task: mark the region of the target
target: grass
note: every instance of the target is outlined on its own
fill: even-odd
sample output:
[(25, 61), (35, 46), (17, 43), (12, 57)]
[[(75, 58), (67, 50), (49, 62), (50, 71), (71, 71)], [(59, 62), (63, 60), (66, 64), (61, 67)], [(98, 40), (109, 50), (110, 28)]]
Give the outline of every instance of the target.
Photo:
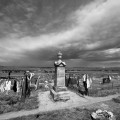
[(36, 96), (36, 94), (32, 96), (31, 96), (28, 98), (26, 98), (25, 102), (21, 102), (21, 98), (20, 94), (16, 94), (12, 92), (8, 92), (10, 93), (7, 95), (4, 93), (0, 93), (0, 114), (6, 113), (9, 112), (17, 111), (24, 110), (28, 110), (38, 108), (37, 94)]
[(89, 89), (90, 93), (89, 91), (90, 95), (91, 96), (98, 97), (102, 97), (115, 94), (118, 93), (120, 93), (120, 80), (113, 80), (109, 83), (104, 84), (100, 84), (101, 80), (101, 79), (97, 80), (93, 80), (92, 86), (93, 87)]
[(93, 111), (91, 110), (76, 108), (73, 108), (75, 109), (70, 109), (60, 110), (52, 112), (48, 112), (46, 113), (33, 115), (20, 117), (12, 119), (9, 120), (90, 120), (91, 116), (90, 118), (90, 113)]
[(43, 91), (47, 91), (50, 89), (43, 87), (45, 86), (39, 86), (38, 90), (37, 91), (33, 91), (31, 92), (31, 96), (28, 98), (26, 98), (25, 102), (21, 102), (21, 97), (20, 93), (18, 94), (16, 94), (12, 91), (11, 90), (7, 96), (5, 93), (0, 93), (0, 114), (6, 113), (9, 112), (24, 110), (29, 110), (33, 109), (38, 108), (38, 94), (39, 90), (43, 92)]
[[(76, 108), (70, 109), (60, 110), (54, 111), (38, 114), (26, 116), (9, 119), (12, 120), (60, 120), (58, 119), (65, 120), (91, 120), (91, 117), (90, 116), (92, 112), (97, 110), (98, 109), (99, 109), (100, 104), (104, 103), (103, 101), (102, 103), (98, 103), (96, 106), (96, 104), (93, 106), (89, 108), (87, 105), (86, 108), (82, 109), (83, 108)], [(107, 104), (110, 108), (110, 109), (114, 114), (116, 118), (116, 120), (119, 120), (120, 118), (120, 106), (119, 101), (120, 103), (120, 97), (116, 98), (114, 98), (110, 101), (108, 101), (104, 104)], [(105, 96), (110, 94), (114, 94), (116, 91), (117, 90), (113, 91), (113, 89), (107, 89), (109, 90), (103, 89), (102, 88), (102, 92), (100, 91), (99, 95), (97, 92), (97, 94), (95, 93), (96, 96)]]
[(80, 108), (76, 107), (78, 108), (67, 109), (54, 111), (38, 114), (32, 115), (20, 117), (15, 118), (11, 119), (8, 120), (91, 120), (91, 116), (90, 116), (92, 112), (94, 112), (99, 109), (101, 109), (101, 105), (104, 103), (105, 104), (109, 107), (108, 111), (114, 112), (113, 113), (116, 118), (116, 120), (120, 120), (120, 104), (114, 101), (115, 100), (111, 100), (109, 101), (98, 103), (92, 104), (94, 105), (87, 106), (83, 108)]
[[(96, 97), (103, 97), (116, 94), (116, 93), (120, 93), (120, 90), (117, 88), (116, 87), (112, 88), (108, 87), (110, 88), (106, 87), (105, 89), (105, 86), (103, 90), (103, 88), (97, 89), (93, 87), (94, 88), (89, 89), (89, 96)], [(70, 89), (81, 94), (83, 94), (85, 92), (83, 88), (84, 87), (80, 87), (78, 90), (78, 87), (74, 85), (70, 86), (69, 85), (69, 89)]]
[[(96, 97), (104, 97), (109, 95), (113, 95), (117, 93), (120, 93), (120, 80), (116, 80), (111, 82), (112, 83), (100, 84), (100, 79), (99, 81), (95, 81), (95, 79), (92, 84), (91, 88), (87, 89), (89, 90), (89, 96)], [(82, 84), (81, 83), (79, 88), (78, 89), (77, 85), (73, 84), (75, 85), (71, 85), (70, 88), (71, 89), (82, 94), (84, 93), (84, 88)]]
[(112, 89), (103, 89), (97, 90), (95, 89), (89, 90), (89, 95), (93, 97), (104, 97), (109, 95), (113, 95), (120, 92), (120, 90), (119, 90), (116, 88)]
[(106, 102), (110, 107), (110, 108), (115, 116), (116, 116), (116, 120), (120, 120), (120, 96), (116, 98), (114, 98), (111, 100)]
[(120, 103), (120, 96), (119, 96), (116, 98), (111, 99), (116, 103)]

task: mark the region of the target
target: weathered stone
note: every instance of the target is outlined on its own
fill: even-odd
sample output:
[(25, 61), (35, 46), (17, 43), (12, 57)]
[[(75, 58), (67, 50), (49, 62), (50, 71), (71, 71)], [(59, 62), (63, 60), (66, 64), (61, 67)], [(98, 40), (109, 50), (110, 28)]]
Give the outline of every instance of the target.
[(66, 87), (56, 86), (58, 87), (54, 86), (53, 85), (53, 90), (57, 92), (63, 91), (67, 91), (67, 88)]
[(55, 78), (54, 85), (53, 89), (57, 92), (58, 91), (60, 91), (60, 88), (62, 92), (64, 87), (64, 90), (67, 89), (65, 85), (65, 64), (63, 64), (62, 60), (60, 63), (59, 61), (59, 65), (56, 61), (55, 64)]
[(116, 119), (112, 112), (106, 110), (102, 111), (103, 110), (97, 110), (97, 111), (92, 113), (91, 116), (92, 120), (116, 120)]
[(54, 101), (57, 101), (58, 97), (58, 95), (52, 88), (50, 91), (50, 95), (51, 95)]
[(54, 101), (65, 101), (70, 99), (69, 93), (67, 91), (65, 92), (55, 92), (52, 88), (50, 91), (50, 95), (51, 95)]
[(65, 101), (70, 99), (69, 95), (67, 93), (67, 87), (65, 85), (65, 66), (66, 66), (65, 62), (64, 62), (60, 59), (62, 58), (62, 54), (60, 51), (58, 54), (58, 61), (55, 61), (54, 65), (55, 67), (55, 77), (53, 89), (50, 90), (50, 94), (52, 97), (54, 101), (58, 101), (59, 100), (60, 101), (61, 100)]

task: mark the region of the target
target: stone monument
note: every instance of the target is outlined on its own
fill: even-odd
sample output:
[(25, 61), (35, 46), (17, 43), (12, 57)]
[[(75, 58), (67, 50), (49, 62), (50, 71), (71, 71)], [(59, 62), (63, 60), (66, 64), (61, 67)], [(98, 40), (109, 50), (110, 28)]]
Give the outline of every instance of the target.
[(55, 67), (55, 79), (53, 88), (56, 92), (68, 90), (67, 89), (65, 85), (65, 69), (66, 63), (61, 60), (62, 58), (62, 54), (60, 51), (58, 54), (58, 61), (55, 61), (54, 65)]
[(65, 85), (65, 69), (66, 63), (61, 60), (62, 58), (62, 54), (60, 51), (57, 56), (58, 56), (58, 60), (54, 62), (56, 63), (54, 63), (55, 69), (55, 77), (53, 89), (50, 90), (50, 93), (53, 98), (55, 101), (60, 100), (67, 100), (71, 98), (69, 97), (67, 91), (67, 87)]

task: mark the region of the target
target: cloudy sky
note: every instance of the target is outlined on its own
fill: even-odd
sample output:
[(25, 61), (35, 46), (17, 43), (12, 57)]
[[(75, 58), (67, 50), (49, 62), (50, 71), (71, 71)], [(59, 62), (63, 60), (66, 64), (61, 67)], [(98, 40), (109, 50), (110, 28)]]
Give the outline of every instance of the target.
[(40, 66), (53, 66), (53, 62), (57, 59), (57, 52), (60, 51), (63, 53), (63, 59), (66, 63), (68, 67), (78, 67), (82, 66), (87, 67), (104, 67), (102, 66), (111, 67), (116, 66), (120, 67), (120, 0), (0, 0), (0, 65), (5, 65)]

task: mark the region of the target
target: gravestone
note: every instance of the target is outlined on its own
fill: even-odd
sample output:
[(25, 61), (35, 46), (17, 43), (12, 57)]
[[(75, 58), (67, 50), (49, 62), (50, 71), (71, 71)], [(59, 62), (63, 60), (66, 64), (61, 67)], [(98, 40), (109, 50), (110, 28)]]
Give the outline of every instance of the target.
[(65, 69), (66, 63), (61, 60), (62, 58), (62, 54), (60, 51), (58, 54), (58, 61), (55, 61), (54, 65), (55, 67), (55, 79), (53, 88), (56, 92), (61, 91), (67, 90), (66, 86), (65, 85)]
[(60, 51), (57, 56), (58, 56), (58, 60), (54, 62), (56, 63), (54, 63), (55, 69), (55, 77), (53, 89), (50, 90), (50, 93), (54, 100), (66, 99), (70, 99), (69, 95), (68, 97), (67, 94), (67, 87), (65, 85), (65, 69), (66, 63), (61, 60), (62, 58), (62, 54)]
[(111, 81), (110, 76), (103, 78), (103, 83), (102, 81), (103, 84), (108, 83), (112, 82)]

